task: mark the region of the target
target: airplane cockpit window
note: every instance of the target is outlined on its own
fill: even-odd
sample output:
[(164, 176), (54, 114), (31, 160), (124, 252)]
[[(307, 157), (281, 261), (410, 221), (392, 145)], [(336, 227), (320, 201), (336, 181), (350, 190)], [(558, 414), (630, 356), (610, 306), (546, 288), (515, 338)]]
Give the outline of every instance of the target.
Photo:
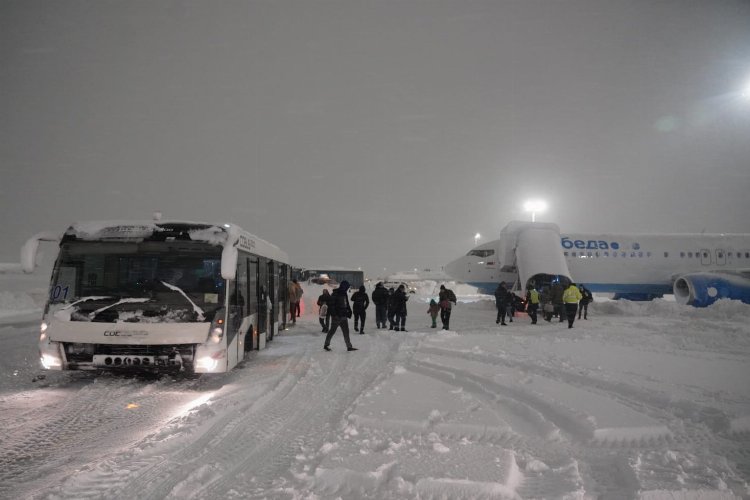
[(486, 257), (494, 255), (495, 252), (494, 249), (473, 249), (466, 255), (471, 256)]

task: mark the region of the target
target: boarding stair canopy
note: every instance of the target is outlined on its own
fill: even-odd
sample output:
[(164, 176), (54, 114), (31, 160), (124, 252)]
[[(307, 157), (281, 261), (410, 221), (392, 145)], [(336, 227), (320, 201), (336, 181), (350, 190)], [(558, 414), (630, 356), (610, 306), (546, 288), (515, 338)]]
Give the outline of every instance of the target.
[(549, 223), (527, 222), (514, 221), (508, 224), (501, 233), (501, 239), (512, 244), (512, 250), (508, 247), (515, 255), (515, 261), (518, 273), (518, 281), (515, 288), (525, 291), (531, 279), (537, 287), (555, 280), (570, 283), (572, 279), (563, 252), (559, 227), (555, 224)]

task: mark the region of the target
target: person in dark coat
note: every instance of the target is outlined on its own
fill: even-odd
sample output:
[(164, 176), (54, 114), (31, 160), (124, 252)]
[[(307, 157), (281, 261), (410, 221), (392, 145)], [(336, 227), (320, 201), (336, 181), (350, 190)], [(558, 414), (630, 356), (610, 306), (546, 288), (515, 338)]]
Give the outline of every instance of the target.
[(347, 294), (350, 284), (345, 280), (331, 293), (331, 300), (329, 308), (331, 311), (331, 326), (325, 340), (324, 347), (325, 351), (331, 351), (330, 342), (338, 327), (341, 328), (348, 351), (355, 351), (358, 349), (353, 347), (350, 340), (349, 333), (348, 319), (352, 316), (352, 312)]
[(579, 291), (581, 292), (582, 298), (579, 303), (578, 315), (578, 319), (581, 319), (581, 315), (583, 314), (583, 319), (587, 319), (587, 314), (588, 306), (593, 300), (593, 296), (590, 290), (589, 290), (583, 285), (579, 285)]
[(323, 333), (327, 333), (329, 329), (330, 325), (331, 312), (330, 310), (331, 296), (328, 289), (323, 289), (322, 294), (318, 297), (317, 304), (321, 309), (323, 305), (327, 305), (325, 316), (320, 318)]
[(372, 294), (372, 301), (375, 305), (376, 315), (376, 320), (377, 328), (386, 328), (387, 313), (388, 307), (388, 300), (389, 296), (388, 291), (381, 282), (378, 282)]
[(370, 301), (364, 285), (360, 285), (358, 291), (351, 295), (351, 299), (353, 307), (354, 323), (354, 330), (359, 332), (360, 334), (364, 334), (364, 326), (366, 315), (366, 310), (369, 305)]
[(556, 282), (551, 285), (551, 297), (552, 303), (554, 307), (554, 315), (559, 316), (559, 322), (562, 322), (566, 320), (566, 310), (564, 306), (563, 298), (563, 294), (565, 289), (561, 283)]
[(507, 305), (507, 302), (509, 298), (509, 293), (504, 282), (500, 282), (494, 293), (496, 301), (497, 315), (496, 324), (501, 324), (502, 326), (506, 326), (505, 318)]
[(387, 316), (389, 324), (389, 330), (394, 330), (395, 324), (395, 312), (396, 312), (395, 308), (394, 297), (395, 293), (394, 288), (388, 288), (387, 312)]
[(406, 303), (409, 297), (406, 294), (404, 285), (399, 285), (393, 296), (394, 318), (394, 330), (399, 331), (406, 331), (405, 326), (407, 311)]
[(447, 288), (443, 285), (441, 285), (439, 295), (440, 314), (443, 327), (444, 330), (448, 330), (452, 310), (452, 306), (456, 304), (457, 299), (453, 291)]

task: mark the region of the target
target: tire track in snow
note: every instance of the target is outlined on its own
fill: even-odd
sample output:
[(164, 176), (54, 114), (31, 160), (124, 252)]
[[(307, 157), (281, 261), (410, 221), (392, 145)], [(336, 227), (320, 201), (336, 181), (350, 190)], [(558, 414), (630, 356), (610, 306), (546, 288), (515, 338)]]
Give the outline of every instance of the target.
[[(201, 460), (217, 443), (233, 441), (245, 419), (245, 414), (263, 407), (275, 394), (288, 392), (305, 373), (308, 368), (303, 362), (305, 353), (287, 357), (280, 371), (274, 356), (259, 367), (244, 363), (228, 374), (219, 376), (218, 380), (210, 380), (203, 385), (217, 388), (236, 380), (241, 380), (251, 373), (257, 378), (256, 383), (271, 382), (259, 399), (251, 399), (245, 404), (224, 413), (188, 445), (175, 451), (170, 456), (169, 440), (182, 433), (195, 431), (194, 419), (200, 424), (200, 417), (194, 418), (189, 414), (175, 419), (162, 430), (148, 436), (123, 456), (113, 456), (102, 464), (63, 485), (63, 498), (90, 498), (113, 497), (131, 498), (136, 490), (140, 499), (153, 490), (162, 491), (159, 487), (166, 477), (177, 473), (182, 464)], [(139, 453), (153, 447), (157, 450), (151, 453)], [(161, 493), (162, 499), (169, 491)], [(264, 366), (270, 373), (263, 373)]]
[[(138, 439), (137, 431), (149, 420), (158, 419), (164, 405), (180, 397), (171, 392), (150, 394), (143, 394), (144, 386), (136, 382), (113, 379), (102, 381), (97, 379), (85, 384), (60, 401), (39, 406), (24, 415), (27, 423), (8, 433), (2, 443), (0, 457), (0, 496), (38, 480), (45, 484), (53, 483), (58, 476), (63, 474), (58, 471), (61, 466), (68, 470), (78, 460), (77, 456), (100, 456), (110, 452), (111, 447), (118, 447)], [(127, 411), (126, 404), (138, 401), (139, 411)], [(43, 397), (46, 392), (31, 393), (33, 397)]]
[[(395, 343), (373, 342), (355, 354), (336, 350), (332, 353), (320, 352), (320, 341), (316, 339), (305, 350), (288, 357), (284, 371), (280, 374), (278, 363), (260, 357), (233, 377), (240, 387), (219, 397), (207, 407), (225, 405), (217, 419), (202, 428), (192, 430), (201, 434), (179, 449), (171, 450), (168, 442), (161, 446), (156, 437), (154, 455), (146, 453), (131, 453), (125, 457), (115, 457), (64, 486), (59, 495), (66, 498), (131, 498), (136, 491), (139, 498), (220, 498), (235, 495), (239, 490), (244, 498), (253, 491), (262, 496), (268, 496), (268, 490), (279, 477), (289, 473), (290, 466), (302, 449), (316, 448), (341, 423), (342, 414), (369, 384), (381, 374), (382, 366), (394, 352)], [(273, 387), (263, 389), (259, 399), (243, 398), (236, 391), (246, 389), (264, 370), (273, 372), (276, 379)]]

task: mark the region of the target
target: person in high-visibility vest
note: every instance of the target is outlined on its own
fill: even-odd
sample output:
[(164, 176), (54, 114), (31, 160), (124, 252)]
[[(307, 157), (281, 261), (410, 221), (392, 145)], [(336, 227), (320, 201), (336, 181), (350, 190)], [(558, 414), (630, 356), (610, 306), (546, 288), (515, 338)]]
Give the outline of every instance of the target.
[(539, 292), (535, 289), (534, 285), (529, 285), (527, 293), (527, 310), (528, 314), (531, 319), (531, 324), (537, 324), (537, 313), (539, 306), (540, 300), (540, 296)]
[(582, 298), (582, 294), (575, 283), (571, 283), (568, 288), (565, 289), (563, 293), (563, 301), (568, 322), (568, 328), (572, 328), (575, 318), (579, 302)]

